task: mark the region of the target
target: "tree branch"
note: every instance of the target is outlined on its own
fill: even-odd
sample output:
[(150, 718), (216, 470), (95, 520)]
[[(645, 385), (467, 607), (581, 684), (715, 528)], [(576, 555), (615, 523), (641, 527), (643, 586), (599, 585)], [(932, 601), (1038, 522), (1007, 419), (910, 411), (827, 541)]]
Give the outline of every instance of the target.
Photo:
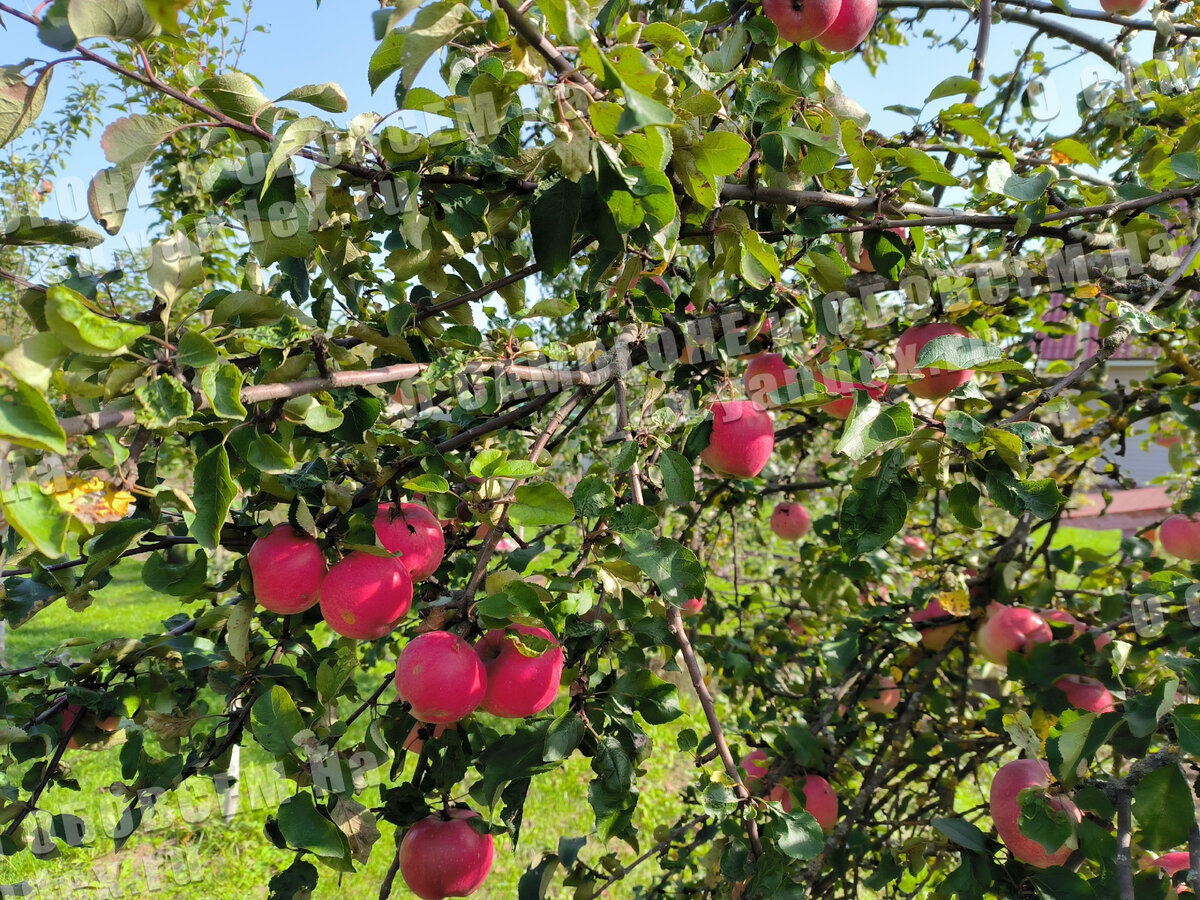
[(506, 13), (512, 25), (519, 35), (548, 61), (560, 77), (569, 81), (581, 88), (593, 100), (602, 100), (606, 93), (594, 84), (568, 60), (549, 39), (545, 37), (529, 19), (508, 0), (497, 0), (498, 4)]
[(1131, 795), (1129, 789), (1122, 789), (1118, 795), (1116, 803), (1117, 811), (1117, 846), (1116, 863), (1121, 900), (1135, 900), (1132, 865), (1131, 846), (1132, 819), (1131, 806)]

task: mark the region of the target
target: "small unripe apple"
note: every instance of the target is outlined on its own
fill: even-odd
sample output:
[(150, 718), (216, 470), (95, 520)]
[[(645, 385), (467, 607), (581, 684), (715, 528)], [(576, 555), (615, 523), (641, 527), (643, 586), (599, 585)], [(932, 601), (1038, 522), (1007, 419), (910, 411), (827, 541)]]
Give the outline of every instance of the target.
[(792, 43), (798, 43), (813, 39), (828, 29), (836, 19), (843, 0), (763, 0), (763, 12), (776, 26), (781, 38)]
[(387, 635), (409, 610), (414, 595), (411, 575), (397, 559), (354, 550), (332, 567), (323, 582), (320, 600), (321, 612), (328, 625), (338, 634), (358, 640), (376, 639)]
[(811, 525), (811, 518), (807, 510), (802, 504), (786, 502), (777, 505), (773, 510), (770, 521), (770, 527), (773, 533), (784, 540), (798, 540), (803, 537), (809, 532)]
[(487, 692), (487, 677), (483, 665), (473, 647), (457, 635), (444, 631), (434, 631), (418, 635), (407, 644), (399, 656), (395, 673), (395, 684), (400, 698), (410, 704), (413, 717), (423, 722), (443, 725), (458, 722), (476, 709)]
[(690, 617), (698, 615), (702, 610), (705, 604), (704, 599), (699, 597), (691, 598), (680, 606), (681, 615), (685, 617)]
[(1079, 675), (1067, 675), (1056, 680), (1053, 685), (1064, 693), (1070, 706), (1079, 710), (1095, 713), (1105, 713), (1114, 711), (1114, 702), (1111, 694), (1101, 682), (1091, 677)]
[(902, 540), (909, 553), (913, 558), (918, 559), (922, 558), (928, 553), (928, 546), (922, 537), (914, 535), (907, 535)]
[(1131, 16), (1143, 10), (1148, 4), (1150, 0), (1100, 0), (1100, 4), (1105, 11), (1114, 14), (1127, 16)]
[(814, 372), (815, 381), (822, 385), (826, 392), (841, 397), (819, 407), (835, 418), (846, 419), (853, 410), (857, 391), (864, 390), (871, 399), (878, 399), (886, 392), (887, 382), (874, 377), (873, 372), (880, 367), (878, 357), (874, 354), (867, 351), (861, 354), (860, 369), (852, 375), (847, 370), (848, 364), (844, 359), (840, 361), (832, 360), (825, 365), (826, 372), (819, 368)]
[(770, 416), (761, 405), (749, 400), (714, 403), (712, 408), (713, 424), (709, 444), (700, 454), (700, 458), (716, 473), (732, 477), (747, 478), (756, 476), (765, 466), (774, 448), (774, 426)]
[(796, 783), (803, 800), (803, 808), (815, 818), (822, 829), (827, 832), (832, 831), (838, 820), (838, 798), (830, 784), (825, 778), (815, 775), (806, 775)]
[[(740, 762), (740, 766), (746, 773), (745, 783), (747, 788), (752, 794), (761, 795), (763, 778), (767, 775), (770, 768), (767, 753), (761, 749), (755, 749), (746, 754)], [(789, 791), (780, 783), (775, 783), (765, 795), (766, 800), (780, 803), (785, 812), (790, 812), (794, 801)]]
[(970, 380), (974, 370), (945, 370), (933, 368), (917, 368), (917, 362), (924, 347), (935, 338), (950, 335), (968, 337), (969, 333), (960, 326), (949, 323), (931, 323), (912, 326), (900, 335), (897, 344), (895, 354), (897, 372), (901, 374), (919, 372), (923, 377), (905, 386), (914, 396), (925, 399), (940, 399)]
[(1052, 631), (1043, 618), (1032, 610), (1022, 607), (1012, 607), (994, 603), (994, 608), (980, 627), (976, 636), (976, 644), (984, 658), (999, 665), (1007, 664), (1009, 651), (1025, 655), (1037, 643), (1047, 643), (1053, 639)]
[(441, 523), (426, 507), (413, 503), (380, 505), (374, 522), (374, 526), (380, 545), (389, 552), (400, 554), (400, 560), (415, 581), (426, 579), (436, 571), (444, 556), (445, 544)]
[(1094, 646), (1099, 649), (1111, 642), (1113, 638), (1108, 633), (1095, 629), (1090, 629), (1080, 620), (1071, 614), (1064, 611), (1051, 609), (1039, 612), (1047, 622), (1070, 624), (1073, 628), (1072, 641), (1076, 640), (1086, 632), (1090, 631), (1093, 636)]
[(259, 605), (272, 612), (282, 615), (304, 612), (318, 602), (320, 589), (327, 570), (326, 561), (317, 542), (307, 535), (298, 535), (288, 524), (281, 524), (265, 535), (255, 540), (247, 556), (255, 598)]
[[(564, 664), (564, 652), (555, 637), (545, 628), (520, 625), (511, 625), (504, 629), (489, 631), (474, 646), (487, 672), (487, 688), (481, 707), (488, 713), (505, 718), (525, 718), (548, 708), (557, 696)], [(527, 648), (518, 645), (517, 638), (531, 636), (551, 642), (551, 646), (533, 655), (526, 655)]]
[[(1073, 852), (1066, 845), (1053, 852), (1046, 851), (1038, 842), (1021, 834), (1018, 824), (1021, 810), (1020, 796), (1023, 791), (1031, 789), (1044, 793), (1049, 783), (1049, 766), (1041, 760), (1019, 759), (1006, 764), (998, 771), (991, 784), (989, 802), (992, 817), (1000, 838), (1013, 856), (1037, 868), (1062, 865)], [(1065, 814), (1077, 824), (1083, 818), (1077, 807), (1066, 797), (1057, 795), (1050, 798), (1050, 806)]]
[(873, 25), (878, 11), (877, 0), (842, 0), (838, 14), (828, 29), (818, 36), (817, 42), (827, 50), (838, 52), (850, 51), (857, 47), (869, 34)]
[(893, 678), (887, 676), (883, 676), (876, 679), (864, 694), (860, 704), (870, 712), (883, 714), (895, 710), (899, 703), (900, 697), (900, 692)]
[(771, 394), (784, 388), (796, 385), (798, 380), (797, 371), (786, 364), (781, 354), (775, 353), (765, 353), (756, 357), (749, 362), (744, 378), (744, 386), (747, 396), (764, 407), (776, 405), (769, 401)]
[(453, 809), (442, 815), (434, 815), (417, 822), (406, 832), (399, 849), (399, 870), (409, 889), (422, 900), (441, 900), (452, 897), (466, 897), (480, 888), (489, 874), (494, 854), (493, 837), (489, 834), (480, 834), (466, 821), (479, 815), (471, 810)]
[(1200, 559), (1200, 514), (1186, 515), (1177, 514), (1169, 517), (1159, 526), (1159, 539), (1164, 550), (1168, 553), (1181, 559), (1190, 560)]
[[(922, 644), (927, 650), (940, 651), (963, 626), (959, 624), (947, 624), (932, 627), (920, 628)], [(923, 609), (912, 611), (911, 620), (915, 626), (924, 621), (949, 618), (950, 614), (937, 599), (932, 599)]]

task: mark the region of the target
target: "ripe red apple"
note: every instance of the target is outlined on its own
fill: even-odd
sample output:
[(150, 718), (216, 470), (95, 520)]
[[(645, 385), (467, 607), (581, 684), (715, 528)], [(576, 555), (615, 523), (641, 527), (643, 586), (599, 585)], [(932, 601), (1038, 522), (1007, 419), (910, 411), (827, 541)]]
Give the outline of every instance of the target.
[(489, 834), (480, 834), (466, 821), (479, 815), (472, 810), (451, 809), (440, 815), (433, 815), (419, 821), (410, 828), (401, 842), (399, 853), (400, 872), (409, 889), (422, 900), (440, 900), (451, 897), (467, 897), (482, 886), (490, 871), (494, 854), (493, 837)]
[(891, 712), (898, 706), (900, 698), (900, 691), (892, 677), (883, 676), (876, 679), (864, 694), (860, 704), (868, 711), (881, 714)]
[(1076, 709), (1094, 713), (1105, 713), (1114, 711), (1114, 701), (1106, 687), (1098, 680), (1087, 676), (1077, 675), (1067, 675), (1056, 680), (1053, 685), (1064, 693), (1070, 706)]
[(689, 617), (698, 615), (704, 607), (705, 603), (703, 598), (695, 597), (688, 600), (680, 606), (681, 614), (685, 617)]
[(1107, 12), (1120, 15), (1131, 16), (1143, 10), (1148, 4), (1150, 0), (1100, 0), (1102, 8)]
[(412, 578), (398, 559), (354, 550), (332, 567), (323, 582), (320, 599), (321, 613), (328, 624), (337, 634), (360, 640), (376, 639), (387, 635), (409, 610), (413, 595)]
[[(552, 634), (545, 628), (520, 625), (511, 625), (504, 629), (490, 631), (474, 646), (487, 672), (487, 689), (480, 707), (494, 715), (509, 718), (523, 718), (536, 714), (551, 705), (557, 695), (564, 664), (563, 650)], [(530, 657), (515, 639), (523, 635), (539, 637), (553, 645)]]
[(924, 377), (907, 385), (908, 390), (916, 397), (927, 399), (940, 399), (970, 380), (974, 370), (945, 370), (933, 368), (916, 369), (921, 351), (929, 342), (938, 337), (953, 335), (966, 337), (970, 334), (962, 327), (949, 323), (930, 323), (911, 327), (901, 334), (898, 340), (895, 355), (897, 373), (904, 374), (917, 371)]
[(769, 400), (769, 396), (774, 392), (797, 384), (798, 377), (796, 370), (786, 365), (781, 354), (775, 353), (765, 353), (756, 357), (749, 362), (744, 378), (744, 387), (748, 398), (766, 408), (774, 405)]
[(1182, 443), (1182, 437), (1178, 435), (1159, 435), (1154, 438), (1154, 443), (1162, 447), (1167, 448)]
[(823, 776), (809, 775), (801, 778), (796, 784), (803, 798), (803, 808), (813, 816), (824, 831), (832, 831), (838, 819), (838, 798), (828, 781)]
[(784, 540), (798, 540), (803, 537), (809, 532), (811, 525), (811, 518), (807, 510), (802, 504), (786, 502), (777, 505), (773, 510), (770, 521), (770, 527), (773, 533)]
[[(962, 628), (962, 624), (948, 624), (918, 629), (921, 633), (922, 644), (927, 650), (938, 651), (944, 648), (956, 632)], [(950, 613), (943, 607), (937, 599), (932, 599), (923, 609), (912, 611), (911, 620), (915, 626), (924, 621), (950, 617)]]
[(380, 545), (391, 553), (399, 553), (401, 561), (415, 582), (427, 578), (436, 571), (444, 556), (445, 544), (441, 523), (426, 507), (413, 503), (380, 505), (374, 522), (374, 526)]
[(841, 398), (822, 405), (820, 408), (835, 418), (846, 419), (853, 410), (857, 391), (865, 390), (871, 399), (879, 399), (886, 391), (888, 382), (873, 377), (873, 372), (880, 367), (878, 356), (865, 350), (859, 365), (859, 372), (849, 373), (849, 363), (845, 357), (841, 359), (833, 358), (826, 364), (826, 372), (819, 368), (814, 372), (815, 379), (828, 393), (836, 395)]
[(878, 11), (877, 0), (842, 0), (840, 9), (832, 24), (817, 38), (817, 42), (827, 50), (842, 52), (853, 50), (867, 37), (874, 23)]
[(761, 405), (749, 400), (714, 403), (712, 408), (713, 424), (709, 445), (701, 452), (700, 458), (716, 473), (732, 477), (747, 478), (756, 476), (765, 466), (774, 448), (774, 426), (770, 416)]
[[(113, 716), (101, 720), (95, 718), (88, 713), (86, 718), (67, 741), (67, 749), (78, 749), (81, 745), (77, 739), (81, 729), (90, 724), (95, 731), (111, 733), (118, 729), (121, 717)], [(76, 704), (69, 704), (63, 708), (61, 723), (61, 730), (65, 734), (80, 716), (85, 713), (84, 708)]]
[(247, 556), (255, 598), (261, 607), (281, 615), (304, 612), (318, 602), (320, 589), (327, 570), (326, 561), (317, 542), (307, 535), (299, 535), (288, 524), (281, 524), (265, 535), (255, 540)]
[(1015, 607), (993, 604), (993, 609), (980, 627), (976, 635), (976, 643), (984, 658), (994, 663), (1006, 665), (1009, 651), (1023, 654), (1028, 653), (1034, 644), (1050, 642), (1053, 638), (1053, 634), (1044, 619), (1034, 611), (1023, 607)]
[(798, 43), (813, 39), (825, 31), (832, 25), (838, 14), (842, 0), (763, 0), (763, 12), (775, 24), (782, 39), (794, 43)]
[(910, 556), (916, 559), (924, 558), (928, 551), (928, 546), (922, 537), (914, 535), (907, 535), (901, 540), (908, 550)]
[[(1144, 864), (1143, 869), (1156, 868), (1161, 868), (1168, 877), (1173, 878), (1177, 873), (1189, 871), (1190, 865), (1190, 856), (1188, 851), (1179, 851), (1162, 855)], [(1191, 889), (1186, 885), (1182, 884), (1177, 887), (1177, 894), (1187, 893)]]
[(1047, 622), (1063, 623), (1072, 625), (1074, 633), (1071, 638), (1072, 642), (1089, 630), (1093, 636), (1094, 645), (1098, 650), (1112, 641), (1111, 635), (1098, 629), (1090, 629), (1081, 621), (1071, 614), (1064, 611), (1051, 609), (1039, 612)]
[[(1021, 834), (1018, 823), (1020, 816), (1020, 793), (1030, 789), (1044, 793), (1049, 783), (1049, 766), (1041, 760), (1021, 759), (1006, 763), (997, 773), (991, 784), (989, 801), (992, 817), (1000, 837), (1013, 856), (1034, 867), (1045, 868), (1063, 864), (1073, 851), (1065, 845), (1051, 854), (1035, 841)], [(1057, 795), (1050, 798), (1050, 805), (1077, 823), (1083, 818), (1077, 807), (1065, 796)]]
[(443, 725), (457, 722), (475, 710), (481, 704), (487, 689), (487, 677), (483, 665), (473, 647), (457, 635), (444, 631), (434, 631), (418, 635), (405, 646), (398, 659), (395, 675), (395, 683), (400, 698), (410, 704), (413, 717), (420, 721)]
[(1186, 515), (1177, 514), (1169, 517), (1159, 526), (1159, 538), (1164, 551), (1181, 559), (1192, 560), (1200, 559), (1200, 514)]
[[(767, 774), (770, 768), (767, 753), (761, 749), (755, 749), (746, 754), (739, 764), (746, 774), (745, 784), (748, 790), (753, 794), (761, 794), (762, 780)], [(768, 801), (779, 802), (785, 812), (791, 812), (793, 801), (790, 792), (781, 783), (776, 783), (765, 796)]]

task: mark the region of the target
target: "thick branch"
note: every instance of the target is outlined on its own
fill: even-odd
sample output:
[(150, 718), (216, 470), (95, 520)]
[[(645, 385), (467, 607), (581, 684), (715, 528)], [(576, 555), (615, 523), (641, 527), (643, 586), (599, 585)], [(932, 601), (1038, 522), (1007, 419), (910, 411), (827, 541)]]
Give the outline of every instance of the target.
[(527, 17), (508, 0), (497, 0), (498, 4), (506, 13), (513, 27), (521, 37), (544, 57), (561, 77), (580, 87), (595, 101), (604, 98), (604, 91), (597, 87), (564, 56), (552, 42), (547, 39)]
[(1123, 788), (1117, 798), (1117, 849), (1116, 862), (1120, 895), (1121, 900), (1134, 900), (1135, 896), (1134, 892), (1131, 847), (1132, 820), (1131, 805), (1131, 792)]

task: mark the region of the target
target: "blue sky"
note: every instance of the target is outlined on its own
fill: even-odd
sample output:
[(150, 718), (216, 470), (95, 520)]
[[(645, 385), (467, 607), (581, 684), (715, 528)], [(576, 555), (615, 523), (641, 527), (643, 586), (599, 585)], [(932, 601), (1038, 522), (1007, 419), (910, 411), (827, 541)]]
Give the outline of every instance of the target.
[[(376, 0), (326, 0), (318, 9), (312, 0), (257, 0), (252, 21), (268, 31), (251, 35), (241, 67), (261, 79), (266, 96), (276, 97), (301, 84), (331, 81), (339, 83), (349, 97), (351, 113), (373, 110), (385, 114), (393, 110), (394, 77), (372, 97), (366, 78), (367, 63), (376, 46), (370, 12), (379, 8)], [(971, 54), (970, 47), (960, 53), (951, 47), (932, 47), (919, 31), (931, 26), (945, 35), (953, 35), (966, 20), (965, 14), (931, 12), (908, 47), (887, 48), (888, 59), (875, 78), (855, 55), (833, 66), (833, 74), (845, 93), (872, 113), (872, 127), (887, 134), (911, 127), (909, 118), (884, 109), (896, 103), (920, 107), (931, 88), (948, 76), (966, 74)], [(1085, 57), (1056, 71), (1052, 88), (1061, 106), (1061, 115), (1047, 123), (1049, 133), (1061, 136), (1076, 128), (1075, 97), (1088, 67), (1097, 65)], [(1001, 22), (993, 27), (987, 71), (997, 73), (1011, 70), (1031, 32), (1025, 27)], [(15, 62), (27, 56), (46, 58), (53, 52), (41, 45), (24, 22), (9, 22), (7, 31), (0, 31), (0, 62)], [(97, 134), (75, 152), (65, 173), (86, 183), (96, 171), (106, 166)], [(1075, 22), (1076, 27), (1110, 37), (1116, 29), (1099, 23)], [(420, 81), (436, 88), (437, 64), (431, 60)], [(143, 230), (132, 211), (125, 228), (131, 235)], [(57, 203), (51, 202), (43, 210), (43, 215), (58, 216)], [(974, 43), (975, 28), (972, 23), (963, 34), (969, 45)], [(1057, 44), (1044, 38), (1039, 46), (1048, 53)], [(116, 112), (106, 112), (106, 121), (118, 117)], [(1145, 38), (1136, 48), (1145, 54)], [(33, 8), (31, 0), (22, 0), (25, 7)], [(934, 102), (947, 105), (958, 98)], [(47, 107), (53, 108), (56, 90)]]

